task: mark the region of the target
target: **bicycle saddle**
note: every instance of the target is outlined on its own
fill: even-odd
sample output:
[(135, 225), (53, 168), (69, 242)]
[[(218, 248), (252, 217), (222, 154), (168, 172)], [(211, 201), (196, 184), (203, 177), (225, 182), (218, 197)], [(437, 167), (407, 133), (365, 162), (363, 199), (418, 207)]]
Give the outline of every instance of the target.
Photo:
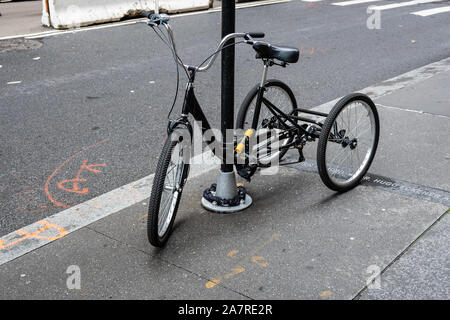
[(253, 44), (253, 48), (257, 53), (257, 58), (276, 59), (288, 63), (296, 63), (299, 58), (299, 49), (292, 47), (285, 47), (272, 45), (265, 42), (257, 41)]

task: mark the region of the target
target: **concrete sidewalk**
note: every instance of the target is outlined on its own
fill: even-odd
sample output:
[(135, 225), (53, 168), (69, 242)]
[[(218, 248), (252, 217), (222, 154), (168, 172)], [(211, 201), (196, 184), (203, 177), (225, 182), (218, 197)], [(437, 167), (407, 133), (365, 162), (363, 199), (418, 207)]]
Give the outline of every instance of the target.
[(42, 1), (38, 0), (33, 1), (15, 2), (0, 3), (0, 38), (5, 37), (37, 33), (52, 30), (42, 26), (41, 20), (42, 12)]
[[(146, 237), (146, 216), (148, 200), (144, 200), (0, 266), (0, 299), (355, 299), (450, 299), (450, 275), (450, 225), (447, 211), (450, 205), (449, 147), (450, 121), (448, 88), (450, 84), (450, 71), (446, 71), (410, 86), (376, 99), (381, 120), (381, 132), (379, 148), (370, 172), (361, 186), (344, 194), (337, 194), (325, 188), (316, 172), (314, 155), (315, 143), (305, 152), (311, 156), (305, 163), (280, 168), (279, 174), (270, 176), (256, 175), (252, 182), (246, 186), (254, 201), (252, 207), (243, 212), (225, 215), (207, 212), (200, 205), (201, 192), (215, 180), (215, 174), (203, 174), (189, 180), (184, 192), (171, 239), (163, 250), (151, 248)], [(78, 266), (81, 274), (81, 289), (68, 289), (69, 266)]]

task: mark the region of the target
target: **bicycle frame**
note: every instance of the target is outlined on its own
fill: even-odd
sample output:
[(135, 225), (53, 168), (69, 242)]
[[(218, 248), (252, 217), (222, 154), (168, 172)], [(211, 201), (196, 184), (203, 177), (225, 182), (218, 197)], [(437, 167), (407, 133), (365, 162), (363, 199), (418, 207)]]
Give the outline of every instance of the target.
[[(192, 67), (188, 67), (189, 73), (189, 81), (186, 87), (185, 94), (182, 107), (182, 112), (181, 117), (175, 120), (169, 120), (168, 129), (168, 133), (169, 135), (178, 127), (182, 126), (188, 129), (192, 138), (193, 132), (192, 127), (188, 119), (188, 115), (191, 114), (196, 121), (201, 124), (201, 130), (204, 137), (205, 133), (211, 129), (211, 127), (195, 95), (194, 90), (194, 83), (196, 70)], [(217, 139), (213, 132), (212, 137), (208, 140), (204, 140), (208, 146)], [(212, 151), (215, 153), (215, 150)]]
[[(266, 89), (265, 85), (269, 66), (276, 64), (272, 59), (263, 59), (264, 65), (263, 75), (261, 81), (258, 91), (254, 115), (251, 128), (256, 130), (262, 105), (263, 103), (276, 118), (283, 128), (283, 132), (279, 134), (278, 139), (286, 138), (286, 135), (291, 135), (302, 136), (305, 142), (309, 140), (313, 140), (320, 136), (320, 128), (324, 125), (320, 122), (312, 119), (298, 116), (300, 112), (326, 118), (328, 114), (305, 109), (297, 108), (289, 114), (284, 113), (263, 96)], [(185, 69), (189, 77), (188, 83), (186, 87), (182, 110), (182, 114), (180, 118), (176, 120), (169, 120), (168, 133), (171, 134), (173, 130), (180, 126), (186, 127), (189, 131), (192, 138), (193, 130), (188, 120), (188, 115), (191, 114), (197, 122), (201, 122), (201, 129), (203, 136), (211, 129), (210, 125), (194, 93), (194, 84), (196, 72), (203, 72), (209, 69), (217, 58), (217, 53), (221, 51), (225, 44), (234, 39), (240, 37), (244, 38), (248, 35), (244, 33), (236, 33), (230, 34), (222, 39), (214, 55), (208, 60), (206, 65), (202, 67), (195, 67), (183, 64), (177, 54), (173, 32), (169, 24), (163, 24), (168, 32), (175, 54), (177, 63)], [(301, 121), (317, 125), (319, 128), (309, 131), (297, 122)], [(207, 146), (218, 139), (213, 132), (211, 138), (204, 140)], [(280, 148), (285, 149), (294, 146), (298, 146), (298, 139)], [(216, 150), (212, 149), (213, 153), (217, 156)], [(280, 66), (286, 66), (285, 63)]]
[[(320, 130), (308, 131), (297, 122), (301, 121), (314, 124), (320, 127), (323, 125), (320, 121), (298, 116), (297, 113), (301, 112), (321, 117), (327, 117), (328, 114), (323, 113), (306, 109), (298, 108), (294, 109), (290, 114), (286, 114), (264, 97), (266, 77), (270, 62), (265, 60), (262, 80), (258, 90), (254, 116), (252, 120), (252, 129), (256, 130), (258, 123), (259, 115), (263, 104), (267, 107), (272, 114), (277, 118), (278, 122), (282, 125), (284, 130), (279, 134), (278, 139), (283, 139), (290, 135), (299, 135), (314, 139), (320, 137)], [(187, 127), (192, 137), (193, 130), (188, 120), (188, 115), (191, 114), (196, 121), (201, 124), (201, 130), (203, 135), (212, 128), (195, 95), (194, 86), (196, 72), (201, 70), (186, 65), (189, 73), (189, 80), (186, 87), (182, 110), (182, 115), (179, 119), (169, 121), (168, 130), (169, 135), (180, 126)], [(211, 137), (203, 140), (208, 146), (218, 139), (211, 131)], [(280, 149), (290, 148), (298, 144), (298, 141), (294, 141), (286, 145), (280, 147)], [(213, 153), (217, 156), (216, 151), (218, 150), (212, 149)]]
[[(278, 139), (283, 139), (292, 132), (296, 132), (297, 135), (305, 135), (309, 139), (319, 138), (320, 134), (320, 129), (323, 125), (323, 123), (312, 119), (298, 116), (300, 112), (326, 118), (328, 114), (311, 110), (299, 108), (292, 110), (290, 114), (286, 114), (264, 97), (264, 92), (267, 90), (265, 86), (267, 77), (268, 67), (273, 65), (275, 63), (270, 60), (264, 60), (264, 67), (262, 79), (258, 91), (254, 114), (251, 129), (256, 130), (258, 125), (261, 108), (263, 103), (278, 121), (284, 129), (282, 133), (279, 134)], [(298, 124), (298, 121), (301, 121), (314, 124), (320, 127), (316, 130), (312, 131), (307, 131), (305, 128)], [(291, 143), (280, 147), (280, 149), (284, 149), (289, 148), (296, 144), (296, 140)]]

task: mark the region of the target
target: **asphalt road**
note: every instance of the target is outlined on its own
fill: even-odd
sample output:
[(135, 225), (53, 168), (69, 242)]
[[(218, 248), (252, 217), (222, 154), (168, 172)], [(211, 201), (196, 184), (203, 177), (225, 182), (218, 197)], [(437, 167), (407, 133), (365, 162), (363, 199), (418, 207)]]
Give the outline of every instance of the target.
[[(168, 50), (144, 24), (123, 26), (55, 36), (27, 42), (34, 49), (0, 51), (0, 236), (154, 172), (165, 136), (167, 112), (173, 98), (175, 86), (175, 69)], [(273, 67), (268, 77), (282, 79), (293, 88), (300, 106), (312, 107), (346, 94), (419, 67), (448, 57), (450, 52), (450, 12), (424, 17), (411, 15), (410, 12), (443, 6), (449, 3), (430, 3), (381, 11), (381, 29), (369, 30), (366, 26), (368, 4), (340, 7), (331, 5), (331, 1), (309, 2), (293, 1), (286, 3), (237, 10), (236, 31), (264, 31), (268, 42), (299, 47), (301, 51), (300, 62), (285, 69)], [(180, 55), (187, 64), (200, 63), (220, 40), (220, 12), (174, 18), (172, 22)], [(252, 48), (242, 45), (237, 48), (235, 111), (249, 89), (260, 80), (262, 65), (255, 58)], [(209, 73), (198, 75), (196, 87), (198, 98), (215, 127), (219, 127), (220, 105), (220, 64), (216, 63)], [(3, 50), (12, 44), (3, 42), (0, 46)], [(393, 2), (380, 0), (379, 5)]]

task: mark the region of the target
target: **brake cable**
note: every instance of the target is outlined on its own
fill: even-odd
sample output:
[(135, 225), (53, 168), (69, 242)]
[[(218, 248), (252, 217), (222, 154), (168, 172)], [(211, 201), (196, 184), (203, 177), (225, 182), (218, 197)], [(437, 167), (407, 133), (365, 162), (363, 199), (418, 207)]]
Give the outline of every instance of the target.
[[(167, 116), (168, 120), (169, 119), (177, 100), (178, 96), (180, 76), (179, 75), (179, 65), (178, 61), (184, 65), (183, 61), (178, 55), (174, 49), (173, 44), (167, 37), (160, 28), (159, 25), (155, 25), (159, 31), (159, 34), (156, 30), (154, 25), (150, 25), (155, 33), (167, 47), (171, 50), (174, 61), (176, 65), (177, 81), (176, 89), (174, 99), (171, 107)], [(206, 63), (209, 59), (223, 50), (229, 47), (237, 45), (237, 44), (246, 43), (246, 39), (241, 41), (235, 42), (224, 46), (220, 49), (216, 51), (209, 56), (199, 65), (195, 68), (197, 69)], [(187, 77), (189, 78), (189, 75), (185, 67), (183, 67)]]

